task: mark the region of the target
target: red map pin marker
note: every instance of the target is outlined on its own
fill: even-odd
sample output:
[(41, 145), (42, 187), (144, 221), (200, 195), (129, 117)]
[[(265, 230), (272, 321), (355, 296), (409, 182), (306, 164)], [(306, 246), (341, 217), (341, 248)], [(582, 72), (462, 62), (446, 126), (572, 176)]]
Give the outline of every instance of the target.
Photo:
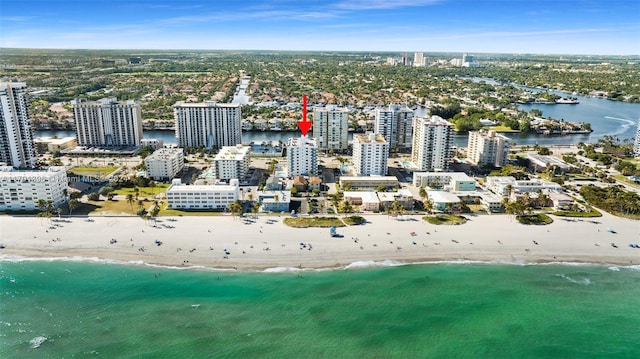
[(307, 96), (303, 94), (303, 113), (302, 120), (297, 122), (299, 128), (303, 136), (307, 136), (307, 134), (313, 122), (307, 121)]

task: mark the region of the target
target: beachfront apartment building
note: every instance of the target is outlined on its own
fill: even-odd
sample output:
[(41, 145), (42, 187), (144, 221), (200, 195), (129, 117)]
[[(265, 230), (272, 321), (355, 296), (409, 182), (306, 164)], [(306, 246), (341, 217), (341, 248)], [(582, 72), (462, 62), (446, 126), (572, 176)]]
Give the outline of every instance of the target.
[(181, 172), (184, 167), (184, 154), (182, 148), (162, 148), (155, 151), (144, 159), (144, 163), (146, 168), (146, 173), (148, 177), (157, 180), (169, 180), (174, 178), (177, 174)]
[(8, 166), (19, 168), (31, 168), (35, 166), (36, 162), (36, 148), (34, 142), (33, 130), (31, 126), (29, 111), (29, 103), (27, 97), (27, 88), (26, 83), (12, 82), (0, 82), (0, 162)]
[(485, 185), (487, 189), (496, 194), (502, 196), (511, 195), (519, 193), (527, 193), (536, 192), (540, 190), (548, 190), (554, 192), (562, 192), (562, 188), (559, 184), (552, 182), (537, 180), (517, 180), (511, 176), (487, 176)]
[(640, 122), (639, 120), (635, 138), (634, 145), (633, 149), (634, 155), (640, 157)]
[(413, 184), (417, 187), (428, 187), (432, 189), (441, 189), (447, 191), (457, 192), (468, 191), (476, 191), (476, 180), (463, 172), (413, 172)]
[(213, 160), (212, 165), (214, 177), (217, 179), (227, 181), (233, 179), (237, 179), (242, 180), (248, 172), (250, 164), (250, 160), (251, 146), (239, 145), (233, 146), (223, 146)]
[(360, 191), (375, 190), (380, 187), (384, 187), (387, 189), (396, 189), (400, 187), (400, 183), (396, 176), (377, 176), (373, 175), (371, 176), (341, 176), (339, 179), (340, 188), (346, 191)]
[(375, 110), (374, 128), (374, 132), (383, 136), (390, 148), (402, 152), (410, 150), (412, 145), (413, 123), (413, 118), (414, 112), (406, 106), (395, 105), (391, 105), (386, 108), (379, 108)]
[(288, 177), (292, 178), (299, 175), (308, 176), (318, 174), (318, 152), (317, 139), (304, 136), (294, 138), (289, 138), (287, 142), (287, 151), (286, 155), (287, 161), (287, 173)]
[(229, 184), (199, 185), (188, 185), (182, 184), (180, 180), (176, 178), (166, 190), (167, 207), (173, 209), (217, 210), (226, 210), (230, 204), (238, 200), (240, 191), (239, 185), (239, 181), (236, 179), (231, 180)]
[(412, 167), (419, 171), (447, 171), (452, 157), (452, 152), (454, 132), (453, 124), (436, 115), (429, 117), (415, 117), (413, 120), (413, 145), (411, 159)]
[(470, 131), (468, 136), (467, 159), (469, 163), (481, 167), (486, 165), (490, 165), (494, 167), (503, 167), (506, 163), (511, 141), (506, 136), (499, 134), (494, 131), (482, 131)]
[(38, 209), (38, 200), (51, 201), (55, 209), (67, 200), (68, 183), (66, 171), (66, 167), (62, 166), (54, 166), (50, 167), (46, 170), (17, 170), (10, 166), (2, 166), (0, 169), (0, 211), (29, 211)]
[(366, 134), (354, 134), (353, 139), (353, 145), (352, 160), (355, 172), (359, 176), (378, 175), (383, 176), (387, 174), (388, 162), (389, 144), (381, 135), (372, 133)]
[(90, 101), (76, 100), (72, 101), (73, 115), (76, 128), (77, 141), (79, 146), (94, 147), (129, 147), (140, 146), (143, 135), (142, 117), (140, 103), (132, 100), (124, 102), (119, 102), (114, 98), (105, 98), (98, 101)]
[(179, 102), (174, 105), (174, 115), (176, 126), (176, 137), (178, 146), (186, 148), (189, 147), (198, 147), (202, 146), (207, 149), (214, 148), (221, 148), (225, 146), (234, 146), (241, 143), (242, 128), (241, 123), (241, 109), (240, 104), (222, 104), (212, 101), (208, 101), (201, 103), (191, 103)]
[(258, 202), (260, 203), (260, 211), (265, 212), (288, 212), (290, 208), (291, 196), (291, 190), (279, 190), (277, 191), (260, 191), (256, 193)]
[(343, 151), (348, 149), (348, 129), (349, 125), (348, 112), (347, 108), (341, 108), (334, 106), (328, 106), (325, 108), (314, 108), (314, 115), (312, 135), (317, 141), (317, 147), (322, 150), (328, 150)]

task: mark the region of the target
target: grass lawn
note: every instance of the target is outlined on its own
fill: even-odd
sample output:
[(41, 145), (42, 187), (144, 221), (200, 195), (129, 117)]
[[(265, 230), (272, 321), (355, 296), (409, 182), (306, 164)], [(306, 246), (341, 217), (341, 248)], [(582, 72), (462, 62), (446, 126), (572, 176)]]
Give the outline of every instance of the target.
[[(170, 184), (159, 183), (154, 187), (136, 187), (140, 190), (138, 196), (141, 197), (158, 195), (158, 194), (166, 192), (166, 191)], [(134, 187), (125, 187), (118, 189), (114, 190), (115, 195), (122, 195), (126, 196), (128, 194), (133, 194), (135, 198), (135, 192)]]
[(490, 127), (490, 130), (503, 133), (518, 133), (521, 131), (517, 130), (514, 130), (507, 126), (492, 126), (494, 127)]
[[(107, 213), (120, 214), (134, 215), (137, 209), (137, 205), (134, 202), (133, 207), (133, 214), (132, 213), (131, 205), (125, 200), (115, 200), (111, 201), (107, 200), (100, 200), (98, 201), (89, 201), (80, 205), (77, 209), (73, 211), (73, 214), (100, 214)], [(146, 207), (150, 206), (152, 202), (145, 202), (144, 205)]]
[(284, 224), (295, 228), (299, 228), (318, 227), (322, 228), (335, 227), (346, 227), (345, 223), (337, 217), (298, 217), (294, 218), (284, 218)]
[(459, 215), (439, 214), (435, 215), (427, 216), (421, 218), (431, 224), (438, 225), (458, 225), (463, 224), (468, 220), (464, 217)]
[(164, 216), (218, 216), (227, 215), (223, 212), (217, 211), (188, 211), (172, 209), (161, 209), (158, 215), (159, 217)]
[(69, 168), (69, 172), (82, 176), (98, 176), (103, 177), (110, 174), (119, 168), (114, 166), (100, 167), (90, 167), (78, 166), (70, 169)]
[(366, 223), (366, 219), (360, 216), (351, 216), (344, 218), (343, 221), (345, 224), (350, 226), (353, 225), (360, 225)]
[(533, 214), (529, 215), (524, 215), (516, 216), (516, 218), (520, 223), (530, 225), (530, 224), (537, 225), (545, 225), (549, 224), (553, 222), (553, 219), (548, 216), (544, 214)]
[(572, 211), (558, 211), (551, 213), (554, 215), (561, 217), (567, 217), (584, 218), (601, 217), (602, 215), (600, 212), (592, 208), (591, 207), (591, 211), (587, 212), (583, 212), (579, 211), (576, 212)]
[(635, 183), (632, 181), (631, 181), (624, 176), (619, 174), (614, 175), (612, 176), (617, 180), (635, 188), (639, 188), (640, 190), (640, 184)]

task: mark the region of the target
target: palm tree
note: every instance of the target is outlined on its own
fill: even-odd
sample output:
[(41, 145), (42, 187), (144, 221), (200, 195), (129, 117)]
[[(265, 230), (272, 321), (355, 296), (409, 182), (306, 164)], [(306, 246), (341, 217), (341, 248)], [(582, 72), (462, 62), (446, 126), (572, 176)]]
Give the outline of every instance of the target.
[(428, 198), (426, 198), (423, 203), (425, 211), (426, 211), (430, 214), (432, 213), (433, 209), (433, 202)]
[(427, 193), (424, 187), (420, 187), (419, 194), (419, 195), (421, 198), (425, 198), (427, 195)]
[(134, 198), (133, 194), (130, 193), (126, 195), (126, 199), (129, 204), (130, 204), (132, 213), (133, 215), (133, 206)]
[(255, 219), (257, 220), (258, 214), (260, 208), (260, 204), (259, 202), (255, 202), (252, 207), (252, 209), (255, 215)]
[(68, 203), (69, 211), (69, 215), (71, 215), (73, 210), (74, 210), (79, 207), (79, 203), (77, 199), (71, 199)]

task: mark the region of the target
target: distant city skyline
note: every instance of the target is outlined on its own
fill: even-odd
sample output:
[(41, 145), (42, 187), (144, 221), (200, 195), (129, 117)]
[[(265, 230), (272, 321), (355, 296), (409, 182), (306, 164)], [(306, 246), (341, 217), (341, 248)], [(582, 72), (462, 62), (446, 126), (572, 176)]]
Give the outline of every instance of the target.
[(3, 0), (0, 4), (0, 47), (82, 49), (155, 49), (280, 50), (440, 52), (561, 54), (610, 55), (640, 55), (640, 2), (633, 0), (594, 1), (584, 0), (531, 1), (513, 0), (476, 1), (468, 0), (357, 0), (303, 1), (281, 0), (216, 1), (192, 0), (176, 1), (110, 0), (81, 1)]

